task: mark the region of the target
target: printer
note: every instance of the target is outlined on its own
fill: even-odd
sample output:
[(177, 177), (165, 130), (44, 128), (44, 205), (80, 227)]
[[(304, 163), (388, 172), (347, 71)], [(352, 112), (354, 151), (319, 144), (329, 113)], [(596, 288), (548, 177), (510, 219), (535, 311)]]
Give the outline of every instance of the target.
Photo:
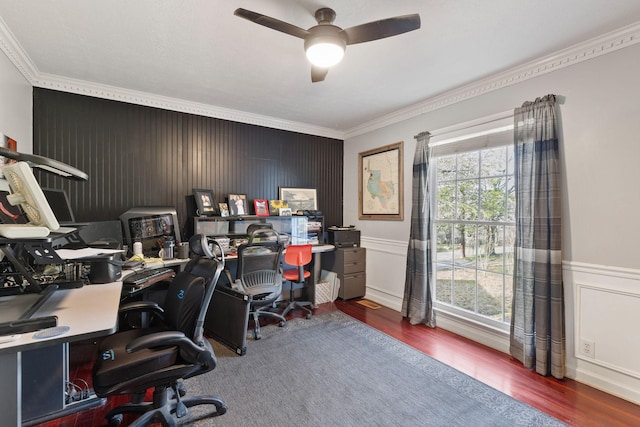
[(360, 230), (357, 230), (353, 227), (344, 227), (330, 226), (327, 231), (328, 243), (333, 245), (337, 248), (360, 247)]

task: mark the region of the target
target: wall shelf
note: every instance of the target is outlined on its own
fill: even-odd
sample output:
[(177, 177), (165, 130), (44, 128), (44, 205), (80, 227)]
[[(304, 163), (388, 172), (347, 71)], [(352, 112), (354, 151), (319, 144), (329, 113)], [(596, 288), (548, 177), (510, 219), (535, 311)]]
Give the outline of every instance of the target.
[(209, 237), (217, 237), (240, 238), (247, 236), (247, 229), (250, 224), (259, 224), (270, 223), (279, 234), (288, 236), (289, 243), (298, 244), (310, 243), (315, 244), (321, 244), (325, 242), (324, 233), (324, 216), (267, 216), (245, 215), (243, 216), (230, 216), (226, 217), (216, 216), (202, 216), (193, 218), (193, 226), (194, 234), (203, 234)]

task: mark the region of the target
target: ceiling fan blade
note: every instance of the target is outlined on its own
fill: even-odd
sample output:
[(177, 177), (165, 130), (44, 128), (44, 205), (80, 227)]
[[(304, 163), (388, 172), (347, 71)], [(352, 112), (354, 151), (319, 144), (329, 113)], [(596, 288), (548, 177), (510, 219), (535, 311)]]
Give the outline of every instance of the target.
[(312, 66), (311, 71), (311, 77), (312, 83), (324, 81), (325, 78), (328, 73), (329, 69), (327, 68), (321, 68), (316, 66)]
[(247, 10), (242, 8), (239, 8), (234, 11), (234, 15), (248, 20), (260, 25), (303, 39), (309, 35), (308, 31), (299, 27), (259, 13)]
[(415, 30), (420, 28), (420, 18), (419, 14), (410, 14), (371, 22), (359, 25), (342, 30), (347, 36), (347, 45), (349, 45), (371, 41), (389, 37)]

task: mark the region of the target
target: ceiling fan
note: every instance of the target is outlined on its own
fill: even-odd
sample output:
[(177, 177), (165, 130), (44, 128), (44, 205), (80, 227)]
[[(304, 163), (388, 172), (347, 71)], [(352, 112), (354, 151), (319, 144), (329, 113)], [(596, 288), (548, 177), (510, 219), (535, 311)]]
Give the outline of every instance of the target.
[(330, 67), (338, 63), (342, 58), (347, 45), (372, 41), (389, 37), (415, 30), (420, 28), (420, 18), (418, 14), (413, 14), (394, 17), (371, 22), (344, 29), (332, 24), (336, 17), (336, 13), (331, 8), (320, 8), (315, 13), (315, 18), (318, 24), (306, 30), (283, 21), (255, 12), (239, 8), (235, 10), (234, 15), (264, 26), (304, 40), (304, 46), (307, 57), (312, 64), (311, 75), (312, 82), (319, 82), (324, 80)]

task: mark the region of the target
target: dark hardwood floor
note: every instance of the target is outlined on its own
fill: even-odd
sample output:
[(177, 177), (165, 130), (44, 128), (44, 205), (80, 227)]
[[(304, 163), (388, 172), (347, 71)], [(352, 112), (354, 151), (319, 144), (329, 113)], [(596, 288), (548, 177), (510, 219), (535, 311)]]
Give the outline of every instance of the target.
[[(384, 307), (370, 308), (353, 300), (323, 304), (317, 309), (316, 314), (337, 309), (483, 382), (572, 426), (640, 426), (640, 406), (615, 397), (569, 379), (559, 380), (541, 376), (524, 368), (509, 356), (442, 329), (431, 329), (423, 325), (412, 326), (398, 312)], [(42, 424), (46, 427), (72, 427), (105, 426), (104, 414), (112, 407), (127, 400), (121, 397), (109, 400), (104, 406), (68, 416)], [(72, 357), (70, 377), (89, 379), (95, 353), (93, 342), (74, 344), (71, 353)]]

